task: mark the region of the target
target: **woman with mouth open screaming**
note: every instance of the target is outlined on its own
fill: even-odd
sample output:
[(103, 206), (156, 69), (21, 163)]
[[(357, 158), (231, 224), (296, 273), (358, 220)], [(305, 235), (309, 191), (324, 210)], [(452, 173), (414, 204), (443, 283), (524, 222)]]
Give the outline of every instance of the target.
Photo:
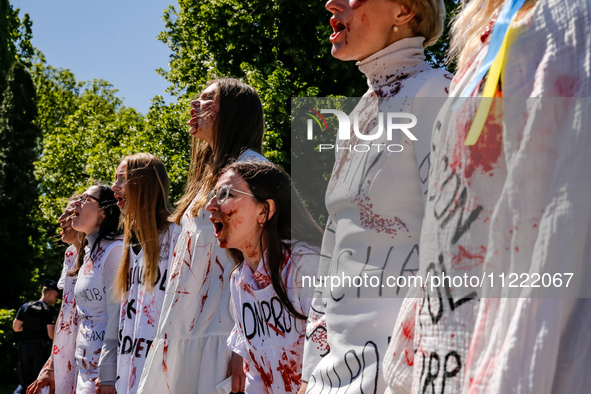
[(116, 352), (120, 302), (111, 291), (122, 254), (122, 242), (116, 239), (120, 214), (111, 188), (101, 183), (88, 188), (75, 202), (72, 223), (72, 228), (85, 234), (85, 238), (78, 250), (78, 257), (75, 265), (68, 275), (77, 277), (74, 293), (79, 319), (78, 335), (76, 341), (76, 360), (78, 371), (76, 393), (80, 394), (95, 393), (97, 377), (100, 382), (100, 393), (114, 392), (116, 377)]
[[(374, 285), (353, 288), (343, 280), (341, 285), (317, 290), (310, 313), (304, 356), (304, 372), (312, 370), (312, 374), (303, 376), (308, 393), (381, 392), (385, 390), (383, 359), (406, 288), (386, 286), (385, 278), (411, 275), (418, 267), (418, 249), (428, 174), (430, 141), (436, 114), (446, 95), (451, 76), (444, 70), (432, 69), (425, 61), (424, 47), (433, 44), (441, 34), (445, 11), (443, 0), (329, 0), (325, 7), (332, 15), (330, 22), (334, 32), (329, 39), (332, 44), (332, 55), (340, 60), (355, 61), (361, 72), (365, 74), (369, 88), (349, 117), (354, 128), (350, 133), (353, 138), (337, 140), (336, 160), (327, 189), (325, 200), (329, 215), (321, 252), (319, 276), (362, 278), (366, 275)], [(383, 132), (386, 117), (393, 113), (411, 113), (419, 121), (412, 129), (412, 136), (398, 130)], [(393, 151), (385, 149), (358, 151), (355, 145), (370, 139), (376, 147), (394, 144), (400, 148)]]
[(123, 256), (117, 275), (114, 288), (115, 292), (121, 299), (121, 308), (118, 350), (116, 391), (120, 394), (135, 394), (150, 346), (155, 337), (167, 283), (169, 267), (181, 227), (168, 221), (168, 217), (172, 211), (169, 204), (169, 178), (164, 165), (160, 159), (148, 153), (138, 153), (124, 158), (117, 169), (113, 186), (114, 195), (123, 214), (125, 245)]
[(314, 278), (318, 269), (319, 251), (315, 246), (319, 246), (322, 238), (322, 231), (307, 212), (292, 187), (289, 176), (277, 166), (267, 162), (246, 161), (232, 164), (224, 169), (206, 205), (220, 247), (229, 249), (229, 253), (237, 266), (230, 279), (233, 311), (235, 318), (235, 326), (228, 340), (228, 347), (243, 357), (246, 365), (246, 393), (296, 393), (301, 385), (301, 366), (307, 316), (312, 298), (313, 285), (304, 286), (305, 278)]
[(263, 134), (263, 112), (261, 102), (255, 90), (236, 79), (221, 79), (210, 82), (198, 98), (192, 101), (189, 133), (193, 136), (191, 165), (185, 193), (170, 218), (182, 228), (175, 249), (156, 337), (149, 350), (139, 385), (138, 393), (198, 393), (203, 394), (218, 393), (216, 386), (223, 382), (236, 393), (244, 389), (244, 376), (241, 358), (230, 351), (226, 343), (234, 322), (229, 310), (230, 294), (229, 282), (232, 263), (227, 255), (217, 244), (212, 225), (204, 208), (207, 202), (207, 197), (217, 182), (221, 169), (232, 161), (253, 158), (265, 160), (260, 153)]

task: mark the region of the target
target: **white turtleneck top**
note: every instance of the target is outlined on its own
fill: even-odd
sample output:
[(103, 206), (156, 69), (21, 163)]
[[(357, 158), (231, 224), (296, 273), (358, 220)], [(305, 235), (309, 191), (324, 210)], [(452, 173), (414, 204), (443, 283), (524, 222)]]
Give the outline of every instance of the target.
[[(416, 141), (401, 131), (394, 130), (390, 141), (385, 130), (379, 139), (371, 141), (360, 140), (352, 131), (350, 140), (339, 140), (336, 160), (326, 194), (326, 202), (329, 218), (323, 241), (319, 276), (377, 277), (378, 287), (365, 284), (357, 288), (344, 284), (317, 289), (317, 297), (313, 302), (308, 320), (302, 380), (308, 381), (307, 393), (384, 392), (381, 364), (405, 290), (384, 286), (387, 276), (409, 275), (418, 268), (418, 244), (424, 209), (423, 197), (426, 192), (429, 148), (433, 121), (442, 101), (429, 97), (446, 97), (451, 76), (444, 70), (433, 70), (424, 60), (423, 37), (416, 37), (398, 41), (357, 64), (368, 80), (369, 89), (350, 116), (351, 122), (358, 116), (360, 133), (367, 135), (375, 133), (378, 113), (406, 112), (414, 114), (419, 122), (411, 129)], [(381, 145), (366, 152), (349, 151), (350, 147), (365, 143)]]

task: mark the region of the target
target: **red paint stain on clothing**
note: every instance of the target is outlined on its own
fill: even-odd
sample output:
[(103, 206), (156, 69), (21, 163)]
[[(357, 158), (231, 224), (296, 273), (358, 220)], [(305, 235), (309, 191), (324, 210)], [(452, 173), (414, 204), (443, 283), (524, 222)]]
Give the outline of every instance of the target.
[(153, 309), (154, 304), (154, 300), (153, 298), (150, 304), (143, 307), (143, 312), (147, 319), (147, 324), (153, 325), (157, 319), (153, 315), (155, 311)]
[(316, 330), (312, 336), (311, 335), (311, 339), (316, 345), (317, 349), (323, 352), (327, 352), (329, 349), (329, 345), (327, 340), (327, 336), (326, 329), (323, 327), (319, 328), (321, 329)]
[(274, 381), (272, 371), (268, 372), (266, 372), (264, 368), (263, 369), (256, 360), (253, 352), (249, 348), (249, 353), (251, 360), (255, 366), (260, 375), (264, 385), (267, 387), (271, 387)]
[(254, 272), (253, 276), (258, 283), (261, 289), (263, 289), (270, 285), (272, 283), (269, 277), (265, 274), (257, 270), (257, 271)]
[(195, 319), (194, 317), (190, 325), (189, 332), (193, 330), (194, 328), (195, 323)]
[(205, 286), (206, 283), (209, 278), (209, 274), (211, 269), (211, 258), (209, 258), (207, 264), (207, 269), (205, 274), (204, 277), (203, 281), (202, 286)]
[(224, 268), (219, 260), (217, 256), (216, 256), (215, 260), (216, 264), (220, 267), (221, 273), (219, 276), (219, 278), (223, 285), (224, 280), (223, 273), (225, 272)]
[(285, 338), (285, 333), (284, 333), (271, 323), (267, 323), (269, 327), (279, 335)]
[(208, 297), (208, 293), (206, 291), (206, 294), (202, 297), (201, 302), (201, 312), (203, 312), (204, 306)]
[(133, 387), (135, 386), (136, 378), (136, 371), (137, 369), (135, 365), (132, 369), (131, 374), (129, 381), (129, 386), (127, 387)]
[[(494, 99), (484, 126), (476, 144), (469, 146), (463, 145), (474, 119), (470, 116), (466, 117), (458, 122), (458, 136), (450, 164), (451, 169), (459, 173), (463, 171), (464, 176), (468, 179), (472, 177), (477, 169), (483, 173), (488, 173), (493, 170), (498, 162), (502, 152), (502, 104), (500, 99)], [(473, 103), (469, 102), (464, 105), (469, 105)]]
[(300, 363), (299, 363), (292, 359), (288, 359), (286, 353), (284, 352), (278, 366), (277, 371), (280, 372), (284, 385), (285, 392), (292, 392), (292, 384), (294, 385), (294, 389), (298, 388), (301, 384), (301, 376)]
[(162, 364), (163, 372), (166, 384), (170, 393), (170, 387), (168, 381), (169, 376), (168, 373), (168, 369), (166, 361), (167, 361), (168, 346), (167, 333), (164, 334), (163, 353)]
[(410, 351), (409, 353), (408, 349), (405, 349), (405, 356), (406, 362), (408, 366), (413, 366), (414, 364), (414, 357), (412, 356), (410, 356)]
[(245, 291), (250, 294), (250, 295), (254, 297), (255, 296), (253, 291), (250, 285), (246, 283), (243, 283), (242, 287), (244, 291)]
[(369, 196), (363, 199), (359, 196), (356, 196), (353, 201), (360, 210), (360, 224), (365, 229), (377, 231), (377, 233), (384, 232), (391, 235), (396, 235), (399, 230), (403, 230), (409, 233), (408, 227), (406, 225), (401, 219), (395, 216), (391, 218), (385, 218), (373, 212), (373, 204), (369, 203)]
[(557, 93), (559, 97), (575, 97), (578, 92), (579, 84), (578, 78), (570, 75), (563, 75), (556, 78), (555, 86)]
[(403, 334), (405, 338), (409, 340), (413, 340), (414, 338), (414, 332), (415, 324), (414, 320), (412, 320), (401, 323), (402, 329)]
[(483, 263), (487, 248), (481, 244), (479, 252), (470, 253), (466, 248), (461, 245), (458, 245), (458, 253), (452, 257), (451, 266), (455, 269), (465, 270), (466, 269), (470, 269)]

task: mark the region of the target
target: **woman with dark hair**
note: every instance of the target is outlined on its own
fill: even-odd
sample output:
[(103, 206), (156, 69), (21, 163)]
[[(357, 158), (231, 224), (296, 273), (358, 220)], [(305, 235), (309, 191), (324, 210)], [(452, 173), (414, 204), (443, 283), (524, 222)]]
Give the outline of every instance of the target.
[(209, 193), (216, 183), (221, 169), (232, 161), (253, 158), (265, 160), (260, 153), (263, 135), (263, 114), (261, 102), (255, 90), (236, 79), (220, 79), (211, 82), (198, 98), (191, 102), (191, 116), (189, 133), (193, 136), (192, 149), (192, 159), (185, 193), (171, 217), (174, 222), (181, 226), (181, 232), (175, 249), (156, 337), (149, 351), (137, 392), (144, 393), (164, 392), (209, 394), (217, 392), (216, 386), (226, 380), (229, 375), (233, 375), (232, 391), (240, 391), (244, 386), (241, 357), (234, 356), (225, 344), (234, 324), (228, 307), (230, 299), (229, 277), (232, 264), (225, 252), (215, 242), (214, 232), (204, 207)]
[(117, 169), (113, 186), (114, 195), (123, 214), (124, 244), (123, 257), (115, 281), (114, 291), (121, 299), (121, 309), (127, 312), (120, 314), (116, 390), (119, 394), (135, 394), (150, 345), (155, 337), (167, 283), (169, 266), (180, 230), (179, 226), (168, 221), (168, 217), (172, 211), (169, 204), (169, 178), (164, 165), (160, 159), (148, 153), (138, 153), (124, 158)]
[[(236, 323), (228, 342), (229, 347), (244, 358), (246, 365), (246, 393), (296, 393), (301, 385), (301, 367), (307, 315), (312, 298), (313, 288), (311, 281), (317, 273), (319, 257), (318, 251), (323, 233), (305, 209), (292, 187), (290, 178), (281, 168), (268, 162), (246, 161), (232, 164), (224, 169), (207, 205), (219, 245), (227, 249), (237, 267), (231, 278), (232, 305)], [(305, 288), (302, 282), (305, 276), (310, 281)], [(292, 218), (298, 221), (298, 225), (292, 227)]]
[(74, 394), (76, 386), (77, 370), (75, 357), (76, 339), (78, 328), (78, 317), (74, 295), (74, 289), (76, 282), (76, 277), (66, 275), (73, 268), (77, 259), (77, 250), (80, 244), (80, 234), (70, 226), (75, 207), (75, 202), (79, 196), (74, 194), (71, 198), (59, 219), (61, 241), (69, 245), (65, 253), (62, 272), (57, 287), (63, 290), (61, 305), (55, 327), (52, 352), (48, 360), (42, 369), (37, 379), (27, 389), (27, 394), (35, 394), (42, 392), (41, 388), (49, 386), (51, 392)]
[(76, 343), (76, 360), (78, 371), (76, 394), (94, 393), (97, 378), (100, 380), (100, 392), (108, 392), (115, 383), (116, 377), (116, 359), (117, 335), (120, 301), (112, 297), (111, 290), (122, 254), (122, 242), (116, 238), (120, 213), (114, 194), (109, 186), (98, 184), (89, 188), (75, 201), (72, 222), (72, 228), (86, 235), (78, 250), (78, 257), (75, 265), (68, 275), (77, 277), (74, 293), (79, 319), (79, 328)]

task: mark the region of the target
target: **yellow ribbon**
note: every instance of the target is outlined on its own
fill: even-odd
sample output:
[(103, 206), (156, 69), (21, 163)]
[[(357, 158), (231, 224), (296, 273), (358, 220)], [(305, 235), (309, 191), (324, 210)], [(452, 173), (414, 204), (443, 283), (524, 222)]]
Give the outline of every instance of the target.
[(477, 141), (482, 132), (485, 123), (489, 113), (502, 71), (504, 67), (505, 60), (508, 47), (513, 43), (514, 39), (513, 29), (509, 27), (501, 45), (501, 47), (488, 73), (488, 75), (478, 108), (472, 124), (466, 138), (464, 145), (469, 146), (474, 145)]

